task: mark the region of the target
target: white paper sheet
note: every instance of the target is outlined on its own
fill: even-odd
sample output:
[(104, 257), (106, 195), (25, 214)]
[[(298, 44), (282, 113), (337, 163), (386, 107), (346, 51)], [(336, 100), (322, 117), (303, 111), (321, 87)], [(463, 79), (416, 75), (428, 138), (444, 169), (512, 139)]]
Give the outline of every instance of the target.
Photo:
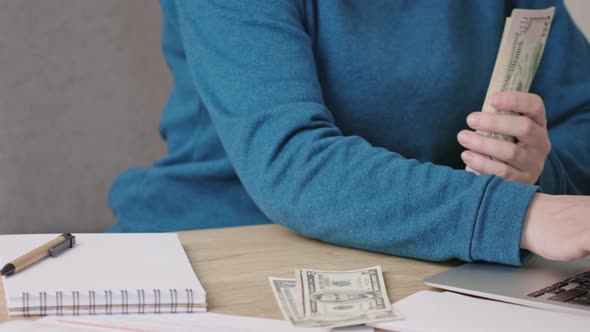
[(48, 325), (39, 323), (32, 321), (12, 321), (0, 325), (0, 332), (93, 332), (97, 331), (83, 328), (75, 327), (64, 326), (54, 325)]
[(445, 332), (476, 331), (480, 332), (515, 331), (547, 331), (590, 332), (590, 316), (554, 312), (494, 301), (476, 298), (449, 292), (420, 291), (394, 304), (395, 308), (404, 316), (404, 320), (372, 324), (374, 327), (390, 331), (407, 332)]
[(357, 326), (330, 330), (319, 328), (294, 328), (287, 321), (216, 314), (210, 313), (203, 313), (197, 315), (181, 314), (137, 315), (88, 316), (74, 316), (62, 317), (48, 316), (37, 321), (40, 323), (68, 327), (79, 327), (90, 328), (94, 331), (110, 331), (165, 332), (173, 331), (178, 332), (210, 331), (215, 332), (274, 332), (279, 331), (290, 332), (324, 332), (328, 331), (349, 332), (373, 332), (374, 328), (365, 326)]

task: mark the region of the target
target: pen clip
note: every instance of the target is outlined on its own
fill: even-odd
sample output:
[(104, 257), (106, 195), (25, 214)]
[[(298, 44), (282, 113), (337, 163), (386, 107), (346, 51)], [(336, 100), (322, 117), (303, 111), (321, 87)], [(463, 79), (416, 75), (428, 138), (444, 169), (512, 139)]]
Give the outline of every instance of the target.
[(56, 257), (63, 253), (66, 250), (73, 247), (75, 244), (75, 236), (69, 233), (65, 233), (61, 235), (65, 240), (57, 245), (49, 249), (49, 256), (52, 257)]

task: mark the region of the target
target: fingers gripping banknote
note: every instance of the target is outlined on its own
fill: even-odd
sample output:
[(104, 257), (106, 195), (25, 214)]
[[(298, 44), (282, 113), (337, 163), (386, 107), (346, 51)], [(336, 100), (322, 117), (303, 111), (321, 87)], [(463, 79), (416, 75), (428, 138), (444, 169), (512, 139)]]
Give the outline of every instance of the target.
[[(542, 57), (554, 14), (555, 8), (551, 7), (541, 10), (514, 9), (511, 15), (506, 20), (492, 75), (481, 112), (490, 112), (518, 116), (518, 113), (494, 109), (489, 102), (492, 95), (499, 91), (514, 91), (529, 92), (531, 86)], [(477, 131), (482, 135), (510, 142), (516, 142), (516, 138), (492, 132)], [(469, 171), (474, 171), (468, 167), (465, 167)]]

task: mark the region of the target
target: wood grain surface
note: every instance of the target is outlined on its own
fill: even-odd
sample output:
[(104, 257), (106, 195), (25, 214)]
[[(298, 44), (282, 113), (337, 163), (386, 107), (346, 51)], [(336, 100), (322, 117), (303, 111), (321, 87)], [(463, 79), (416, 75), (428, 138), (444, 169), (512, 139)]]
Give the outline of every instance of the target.
[[(419, 290), (428, 289), (421, 281), (426, 277), (458, 265), (458, 262), (434, 263), (374, 253), (331, 245), (303, 237), (278, 225), (251, 226), (183, 232), (178, 233), (193, 268), (201, 281), (207, 293), (208, 307), (210, 312), (235, 315), (283, 319), (268, 282), (268, 276), (285, 277), (293, 277), (294, 269), (302, 267), (329, 270), (343, 270), (356, 269), (378, 265), (382, 266), (390, 301), (395, 302)], [(0, 322), (7, 320), (3, 285), (0, 289)]]

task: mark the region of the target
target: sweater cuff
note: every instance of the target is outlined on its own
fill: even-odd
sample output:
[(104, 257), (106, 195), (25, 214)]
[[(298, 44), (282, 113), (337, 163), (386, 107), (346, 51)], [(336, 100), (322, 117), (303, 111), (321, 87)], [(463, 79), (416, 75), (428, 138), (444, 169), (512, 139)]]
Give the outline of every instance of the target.
[(541, 190), (545, 193), (549, 194), (558, 195), (565, 194), (565, 191), (563, 187), (563, 167), (556, 153), (552, 150), (548, 156), (545, 163), (544, 168), (536, 184), (541, 187)]
[(521, 234), (529, 205), (534, 195), (539, 189), (538, 187), (509, 181), (504, 181), (497, 177), (493, 177), (488, 184), (483, 196), (476, 219), (474, 230), (471, 242), (471, 259), (520, 266), (527, 257), (529, 252), (520, 249)]

